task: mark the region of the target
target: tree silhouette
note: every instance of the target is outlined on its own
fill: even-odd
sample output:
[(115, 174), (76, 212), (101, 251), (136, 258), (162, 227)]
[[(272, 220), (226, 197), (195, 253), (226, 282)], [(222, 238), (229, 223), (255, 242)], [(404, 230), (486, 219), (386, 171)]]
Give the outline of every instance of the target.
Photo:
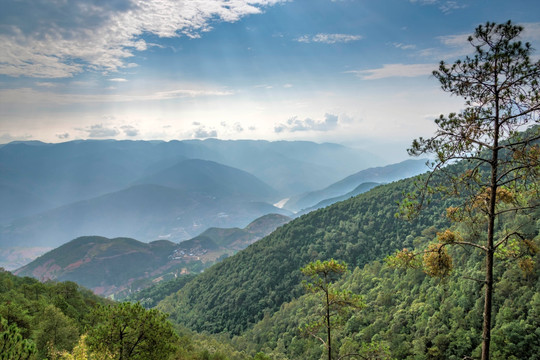
[[(319, 260), (315, 262), (311, 262), (301, 269), (302, 273), (310, 277), (311, 281), (304, 281), (304, 285), (308, 291), (317, 294), (321, 294), (323, 299), (323, 311), (321, 315), (321, 319), (305, 325), (303, 330), (320, 341), (325, 346), (329, 360), (333, 360), (332, 337), (332, 331), (337, 325), (339, 315), (348, 309), (361, 309), (364, 305), (359, 295), (352, 294), (350, 291), (341, 291), (335, 288), (334, 283), (340, 276), (347, 272), (347, 266), (345, 263), (332, 260), (322, 262)], [(318, 335), (320, 328), (324, 328), (326, 333), (326, 339)], [(361, 356), (357, 354), (349, 354), (346, 356)]]
[[(448, 230), (437, 235), (437, 243), (431, 244), (424, 254), (424, 264), (428, 274), (442, 277), (448, 274), (452, 267), (451, 258), (445, 248), (450, 245), (459, 245), (471, 247), (483, 253), (485, 258), (484, 303), (482, 345), (481, 359), (489, 360), (490, 335), (492, 323), (493, 270), (496, 253), (519, 258), (522, 269), (531, 269), (531, 256), (538, 251), (532, 239), (536, 230), (530, 231), (525, 224), (528, 217), (538, 205), (538, 190), (540, 147), (537, 142), (540, 137), (539, 119), (540, 115), (540, 62), (532, 63), (530, 59), (531, 45), (518, 40), (523, 28), (508, 22), (503, 24), (487, 23), (476, 28), (475, 33), (467, 39), (474, 48), (474, 55), (449, 65), (441, 61), (439, 70), (433, 72), (445, 92), (465, 98), (465, 108), (461, 112), (442, 115), (434, 121), (437, 126), (436, 134), (429, 139), (420, 138), (414, 141), (409, 151), (409, 155), (435, 154), (435, 159), (431, 164), (433, 170), (417, 192), (408, 196), (401, 204), (403, 213), (410, 216), (420, 210), (428, 195), (438, 193), (462, 201), (458, 206), (447, 208), (448, 217), (455, 222), (468, 225), (468, 231)], [(397, 255), (398, 259), (415, 265), (413, 253), (405, 250)], [(459, 160), (465, 160), (460, 164), (454, 164)]]

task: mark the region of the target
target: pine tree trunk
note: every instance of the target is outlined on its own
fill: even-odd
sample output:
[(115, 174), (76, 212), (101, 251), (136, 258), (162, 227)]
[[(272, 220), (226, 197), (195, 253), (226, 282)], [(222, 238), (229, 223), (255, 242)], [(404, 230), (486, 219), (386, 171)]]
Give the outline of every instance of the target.
[[(490, 360), (490, 348), (491, 334), (492, 312), (493, 278), (494, 256), (494, 239), (497, 195), (498, 183), (498, 171), (499, 133), (500, 129), (499, 116), (499, 102), (498, 93), (496, 90), (495, 97), (495, 111), (496, 111), (494, 124), (492, 158), (490, 163), (491, 167), (491, 173), (489, 190), (488, 221), (486, 252), (485, 297), (484, 305), (483, 324), (482, 345), (481, 360)], [(495, 75), (495, 87), (497, 87), (497, 75)]]
[(327, 334), (328, 354), (328, 360), (332, 360), (332, 354), (331, 337), (330, 316), (330, 304), (329, 295), (329, 291), (327, 288), (326, 295), (326, 312), (327, 330)]
[(486, 269), (485, 290), (484, 314), (483, 324), (482, 347), (481, 360), (489, 360), (490, 351), (491, 329), (492, 305), (493, 283), (493, 252), (489, 250), (486, 256)]

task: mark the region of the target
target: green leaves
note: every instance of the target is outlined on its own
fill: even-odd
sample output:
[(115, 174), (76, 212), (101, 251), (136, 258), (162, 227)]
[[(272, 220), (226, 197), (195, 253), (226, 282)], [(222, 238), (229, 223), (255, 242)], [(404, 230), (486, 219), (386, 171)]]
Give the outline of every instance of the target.
[(38, 352), (35, 345), (32, 341), (23, 338), (18, 327), (14, 324), (8, 324), (7, 320), (1, 317), (0, 318), (0, 360), (22, 360), (35, 359), (34, 355)]
[(301, 272), (305, 275), (309, 276), (318, 284), (321, 280), (325, 283), (330, 282), (333, 276), (343, 274), (347, 272), (347, 265), (343, 262), (339, 262), (333, 259), (327, 261), (321, 262), (319, 259), (315, 262), (311, 262), (301, 269)]
[[(343, 318), (349, 310), (358, 310), (365, 306), (362, 298), (358, 295), (354, 294), (349, 290), (339, 290), (334, 283), (339, 277), (347, 272), (347, 263), (332, 260), (311, 262), (301, 269), (302, 274), (310, 277), (310, 282), (303, 281), (303, 283), (307, 291), (321, 295), (322, 303), (322, 307), (317, 320), (311, 322), (302, 326), (301, 331), (319, 340), (325, 347), (328, 355), (328, 359), (333, 359), (334, 352), (332, 346), (332, 333), (338, 326), (343, 324)], [(326, 337), (320, 334), (322, 332), (326, 333)]]
[[(519, 203), (515, 190), (525, 184), (538, 183), (538, 169), (540, 165), (540, 157), (536, 156), (531, 163), (523, 162), (516, 154), (531, 152), (540, 138), (540, 126), (533, 127), (521, 135), (516, 135), (528, 126), (537, 124), (540, 113), (539, 87), (540, 71), (540, 61), (532, 64), (529, 57), (531, 50), (530, 44), (523, 44), (516, 39), (524, 29), (509, 22), (502, 24), (488, 23), (478, 26), (469, 41), (475, 50), (474, 56), (457, 61), (449, 67), (443, 61), (434, 73), (444, 91), (464, 98), (466, 107), (458, 113), (450, 113), (446, 118), (443, 114), (436, 120), (437, 130), (432, 138), (414, 140), (408, 153), (412, 155), (431, 154), (435, 155), (434, 173), (442, 173), (447, 178), (440, 181), (448, 185), (439, 188), (453, 191), (446, 193), (462, 201), (460, 208), (452, 207), (448, 213), (449, 218), (469, 228), (470, 238), (465, 240), (448, 231), (439, 235), (438, 242), (429, 245), (423, 256), (424, 270), (432, 276), (446, 277), (453, 268), (452, 259), (446, 251), (446, 246), (458, 244), (482, 250), (485, 257), (485, 305), (483, 331), (482, 359), (489, 359), (494, 254), (502, 244), (507, 244), (510, 235), (525, 233), (520, 226), (510, 231), (505, 228), (502, 239), (496, 240), (496, 236), (506, 224), (511, 223), (512, 216), (524, 216), (539, 204), (533, 202)], [(448, 165), (462, 160), (466, 161), (467, 168), (459, 174), (447, 172)], [(431, 191), (429, 185), (435, 176), (430, 175), (420, 194), (430, 195)], [(533, 269), (532, 258), (523, 258), (520, 264), (523, 269)], [(407, 259), (406, 254), (394, 257), (395, 261)], [(405, 199), (405, 209), (410, 208), (410, 199)]]
[(96, 324), (89, 331), (86, 341), (91, 351), (106, 354), (113, 354), (115, 359), (128, 360), (162, 359), (166, 360), (177, 350), (178, 339), (166, 315), (156, 310), (146, 310), (138, 303), (122, 303), (115, 306), (100, 306), (94, 312)]

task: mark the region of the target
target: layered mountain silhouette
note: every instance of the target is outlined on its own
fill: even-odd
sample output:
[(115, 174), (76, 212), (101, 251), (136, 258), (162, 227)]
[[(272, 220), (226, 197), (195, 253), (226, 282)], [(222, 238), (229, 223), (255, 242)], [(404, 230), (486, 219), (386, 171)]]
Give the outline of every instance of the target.
[[(0, 186), (6, 186), (34, 196), (49, 205), (55, 207), (121, 190), (139, 180), (174, 166), (183, 160), (196, 159), (212, 161), (248, 172), (270, 185), (283, 197), (322, 188), (350, 174), (352, 169), (361, 169), (378, 164), (377, 156), (335, 144), (318, 144), (310, 142), (226, 141), (210, 139), (206, 140), (172, 141), (145, 141), (83, 140), (54, 144), (38, 142), (14, 142), (0, 147)], [(29, 204), (24, 211), (19, 212), (22, 216), (35, 214), (37, 208)], [(0, 214), (7, 212), (3, 210), (10, 207), (13, 202), (1, 202)], [(0, 217), (0, 224), (12, 220)]]
[[(13, 248), (42, 248), (54, 248), (80, 236), (127, 237), (146, 242), (162, 239), (177, 242), (193, 238), (210, 227), (231, 228), (242, 228), (258, 217), (272, 213), (289, 216), (300, 208), (295, 203), (310, 205), (301, 208), (307, 208), (329, 198), (344, 195), (360, 184), (332, 192), (323, 192), (316, 201), (298, 202), (295, 195), (324, 188), (350, 174), (352, 169), (361, 169), (378, 163), (377, 157), (372, 154), (335, 144), (292, 141), (226, 141), (211, 139), (203, 141), (145, 141), (85, 140), (54, 144), (36, 142), (15, 142), (0, 146), (0, 246), (11, 254), (9, 259), (0, 254), (0, 265), (11, 269), (23, 259), (13, 259)], [(288, 206), (278, 208), (272, 204), (283, 203), (285, 198), (291, 198)]]
[(180, 190), (184, 192), (201, 193), (223, 198), (232, 197), (257, 201), (267, 200), (274, 201), (278, 199), (278, 195), (277, 191), (254, 176), (244, 171), (210, 161), (195, 159), (189, 159), (151, 175), (138, 180), (135, 184), (153, 184)]
[(319, 202), (329, 199), (342, 196), (352, 191), (360, 185), (368, 182), (387, 183), (414, 176), (427, 171), (426, 159), (418, 160), (406, 160), (398, 163), (380, 167), (365, 169), (351, 175), (320, 190), (308, 192), (290, 198), (283, 206), (283, 207), (295, 212), (305, 209), (314, 207)]
[(180, 274), (189, 273), (190, 263), (196, 263), (198, 269), (203, 269), (213, 264), (215, 260), (223, 255), (233, 254), (272, 232), (278, 227), (290, 221), (289, 217), (277, 214), (269, 214), (256, 219), (244, 228), (211, 228), (194, 238), (177, 244), (167, 240), (160, 240), (147, 243), (130, 238), (120, 237), (111, 239), (99, 236), (86, 236), (77, 238), (50, 251), (24, 266), (18, 269), (14, 273), (21, 276), (31, 276), (41, 280), (74, 281), (102, 295), (126, 295), (130, 291)]

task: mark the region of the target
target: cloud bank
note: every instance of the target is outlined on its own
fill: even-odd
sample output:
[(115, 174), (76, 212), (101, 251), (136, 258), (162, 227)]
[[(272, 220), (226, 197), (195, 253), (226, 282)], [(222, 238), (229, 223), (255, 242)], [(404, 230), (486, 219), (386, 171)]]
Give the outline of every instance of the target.
[(151, 35), (168, 38), (182, 36), (195, 38), (212, 29), (212, 22), (236, 22), (244, 16), (261, 13), (264, 7), (274, 5), (286, 0), (164, 0), (160, 1), (122, 0), (109, 1), (93, 0), (81, 2), (41, 0), (5, 0), (2, 5), (2, 12), (0, 16), (0, 74), (16, 77), (23, 76), (42, 78), (66, 78), (87, 70), (114, 72), (122, 68), (131, 67), (137, 65), (127, 61), (138, 51), (144, 51), (153, 45), (146, 42), (143, 35)]
[(120, 133), (116, 128), (104, 126), (104, 125), (100, 123), (101, 124), (95, 124), (88, 127), (86, 127), (82, 129), (76, 129), (81, 131), (86, 132), (88, 137), (91, 138), (113, 138), (119, 134)]
[(284, 123), (279, 124), (274, 127), (274, 132), (277, 133), (289, 132), (310, 131), (327, 131), (335, 129), (338, 125), (338, 116), (336, 115), (326, 113), (324, 119), (319, 121), (308, 118), (301, 120), (296, 116), (289, 119)]

